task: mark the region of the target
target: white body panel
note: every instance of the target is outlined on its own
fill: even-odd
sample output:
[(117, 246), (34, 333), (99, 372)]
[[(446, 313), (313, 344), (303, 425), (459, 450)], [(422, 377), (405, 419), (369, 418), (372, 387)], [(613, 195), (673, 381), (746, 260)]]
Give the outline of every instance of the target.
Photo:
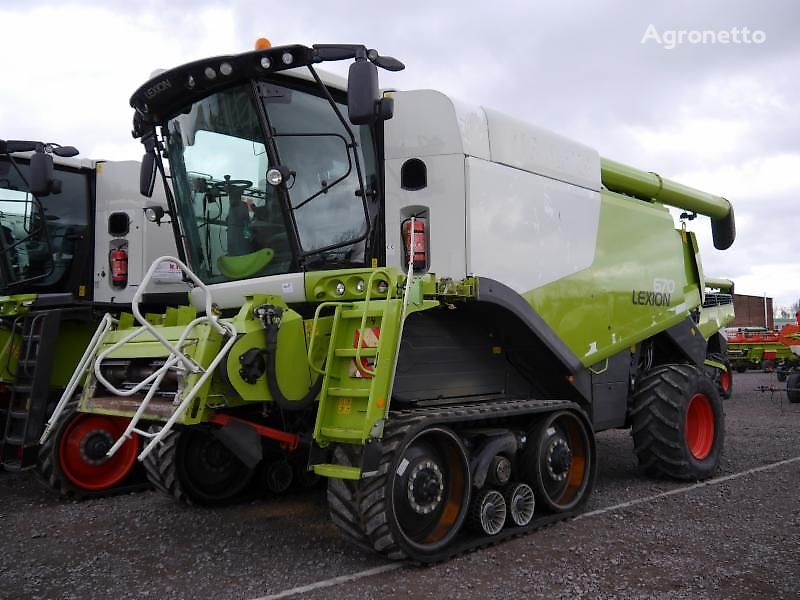
[[(600, 193), (528, 172), (473, 158), (467, 158), (467, 208), (468, 216), (467, 271), (500, 281), (520, 293), (534, 289), (590, 267), (594, 259), (600, 208)], [(486, 202), (486, 198), (498, 198), (502, 201)]]
[[(212, 302), (222, 309), (235, 308), (241, 307), (244, 303), (246, 295), (261, 294), (280, 295), (288, 303), (305, 301), (304, 273), (292, 273), (208, 285), (212, 298)], [(191, 290), (190, 300), (199, 311), (205, 311), (205, 292), (198, 287)]]
[[(459, 279), (471, 274), (495, 279), (523, 293), (587, 268), (594, 262), (600, 207), (600, 158), (596, 150), (494, 111), (463, 104), (433, 90), (394, 92), (395, 114), (385, 125), (387, 265), (405, 269), (401, 222), (416, 211), (428, 210), (429, 270), (439, 276)], [(401, 168), (407, 159), (420, 158), (426, 165), (427, 187), (414, 191), (401, 188)]]
[[(167, 210), (166, 198), (161, 180), (157, 178), (153, 196), (147, 199), (139, 194), (139, 163), (135, 161), (98, 162), (96, 168), (96, 190), (94, 276), (94, 300), (98, 302), (130, 303), (146, 271), (155, 259), (164, 255), (176, 255), (174, 236), (169, 216), (165, 216), (160, 226), (145, 219), (144, 208), (148, 206), (160, 206)], [(112, 286), (109, 261), (109, 252), (119, 244), (126, 244), (128, 253), (128, 285), (122, 289)], [(165, 270), (154, 278), (147, 293), (187, 292), (188, 288), (174, 271)], [(112, 236), (109, 232), (109, 217), (114, 213), (126, 213), (129, 219), (129, 232), (124, 236)]]

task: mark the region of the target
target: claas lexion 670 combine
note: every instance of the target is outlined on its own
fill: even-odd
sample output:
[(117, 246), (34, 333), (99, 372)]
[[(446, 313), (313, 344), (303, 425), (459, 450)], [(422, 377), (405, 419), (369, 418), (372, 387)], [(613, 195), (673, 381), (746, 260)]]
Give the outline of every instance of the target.
[[(133, 95), (134, 134), (145, 146), (141, 185), (147, 195), (159, 171), (167, 184), (171, 215), (191, 302), (161, 315), (141, 315), (134, 298), (134, 318), (105, 319), (62, 400), (66, 402), (85, 373), (79, 411), (128, 417), (131, 423), (110, 454), (134, 434), (148, 438), (140, 456), (154, 485), (177, 498), (200, 504), (228, 502), (256, 476), (277, 492), (305, 471), (327, 479), (331, 518), (347, 539), (389, 557), (429, 562), (573, 515), (586, 505), (596, 476), (595, 431), (630, 427), (639, 462), (647, 473), (687, 480), (708, 479), (719, 466), (725, 427), (717, 384), (723, 372), (724, 339), (717, 333), (732, 315), (730, 301), (704, 302), (706, 284), (726, 285), (704, 280), (695, 235), (674, 222), (667, 205), (710, 217), (715, 247), (726, 250), (735, 240), (734, 217), (729, 201), (605, 159), (597, 151), (487, 108), (467, 106), (433, 90), (379, 92), (378, 69), (401, 70), (402, 63), (359, 45), (290, 45), (197, 61), (157, 74)], [(317, 62), (352, 59), (347, 81), (315, 70)]]

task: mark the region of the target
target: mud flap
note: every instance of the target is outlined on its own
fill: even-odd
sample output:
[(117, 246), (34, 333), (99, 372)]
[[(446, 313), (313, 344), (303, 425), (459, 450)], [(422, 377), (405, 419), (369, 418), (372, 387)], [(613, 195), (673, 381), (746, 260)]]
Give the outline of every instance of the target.
[(222, 427), (214, 431), (215, 437), (245, 465), (250, 469), (255, 468), (262, 459), (263, 455), (262, 448), (261, 439), (257, 431), (251, 426), (235, 419), (231, 419)]

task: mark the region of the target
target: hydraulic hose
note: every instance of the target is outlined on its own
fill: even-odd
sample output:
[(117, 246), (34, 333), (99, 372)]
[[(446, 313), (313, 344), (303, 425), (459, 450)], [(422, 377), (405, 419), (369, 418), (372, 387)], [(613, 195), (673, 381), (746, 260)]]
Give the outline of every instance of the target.
[(266, 354), (265, 367), (266, 380), (269, 391), (273, 399), (280, 409), (291, 411), (301, 411), (310, 407), (321, 390), (323, 379), (320, 375), (302, 398), (294, 400), (287, 398), (281, 391), (277, 378), (276, 366), (277, 356), (277, 341), (283, 309), (270, 305), (263, 305), (256, 308), (254, 312), (263, 324), (265, 332), (265, 344), (264, 353)]

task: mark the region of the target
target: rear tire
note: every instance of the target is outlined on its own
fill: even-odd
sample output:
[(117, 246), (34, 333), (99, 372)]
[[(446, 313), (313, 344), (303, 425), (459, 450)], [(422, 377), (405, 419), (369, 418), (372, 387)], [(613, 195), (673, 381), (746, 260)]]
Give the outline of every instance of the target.
[(794, 373), (787, 376), (787, 392), (788, 398), (790, 403), (800, 403), (800, 373)]
[(634, 404), (631, 412), (632, 430), (635, 451), (641, 468), (649, 475), (664, 476), (681, 480), (702, 480), (711, 477), (716, 471), (720, 463), (724, 441), (724, 416), (722, 403), (715, 385), (694, 366), (678, 364), (657, 366), (642, 377), (634, 396)]

